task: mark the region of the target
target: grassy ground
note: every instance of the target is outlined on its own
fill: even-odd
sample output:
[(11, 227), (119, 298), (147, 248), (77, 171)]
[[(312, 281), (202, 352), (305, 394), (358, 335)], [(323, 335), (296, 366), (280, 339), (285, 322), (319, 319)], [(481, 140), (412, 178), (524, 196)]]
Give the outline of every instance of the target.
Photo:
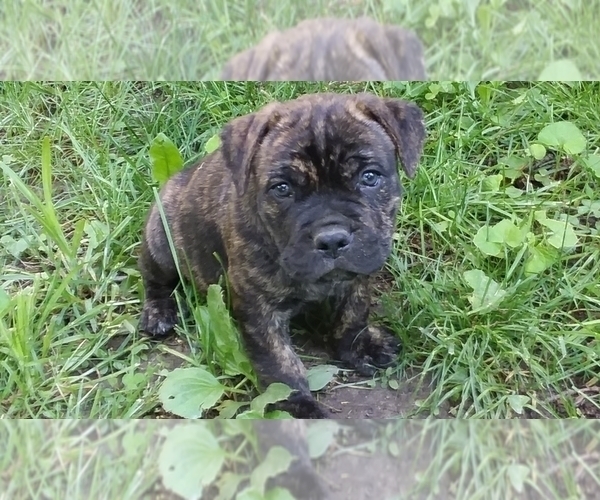
[[(434, 380), (429, 396), (420, 404), (432, 411), (444, 403), (452, 416), (501, 417), (524, 415), (599, 416), (600, 318), (598, 165), (600, 84), (527, 83), (523, 84), (355, 84), (93, 83), (60, 84), (4, 83), (0, 86), (1, 177), (0, 188), (0, 414), (9, 417), (71, 417), (124, 418), (144, 416), (158, 407), (157, 386), (164, 355), (174, 356), (187, 366), (207, 365), (199, 327), (192, 321), (182, 327), (183, 355), (168, 345), (151, 346), (135, 333), (142, 291), (135, 260), (145, 214), (153, 197), (148, 146), (158, 133), (166, 133), (188, 159), (202, 153), (207, 141), (231, 117), (253, 110), (267, 102), (319, 90), (346, 92), (361, 90), (413, 99), (425, 109), (429, 133), (419, 173), (414, 181), (405, 183), (406, 195), (399, 219), (397, 244), (379, 288), (382, 319), (398, 334), (405, 346), (398, 369), (387, 372), (382, 382), (393, 387), (410, 372)], [(564, 147), (584, 150), (570, 155), (550, 149), (541, 161), (530, 156), (530, 145), (541, 142), (546, 124), (568, 119), (583, 134), (584, 144), (571, 133)], [(41, 158), (44, 136), (50, 139), (50, 153)], [(240, 379), (222, 382), (233, 387)], [(243, 382), (240, 391), (252, 390)], [(220, 367), (209, 367), (218, 376)]]
[(324, 16), (356, 17), (366, 15), (386, 23), (403, 25), (416, 31), (425, 43), (428, 71), (434, 80), (472, 80), (476, 79), (535, 80), (553, 62), (567, 60), (576, 66), (558, 68), (548, 79), (578, 80), (599, 78), (597, 62), (600, 56), (597, 32), (600, 10), (597, 1), (581, 0), (418, 0), (309, 0), (301, 2), (282, 2), (278, 0), (150, 0), (143, 2), (123, 2), (119, 0), (26, 0), (19, 2), (5, 2), (0, 11), (0, 73), (3, 79), (47, 79), (60, 80), (113, 79), (184, 80), (215, 79), (224, 61), (235, 53), (254, 44), (270, 31), (295, 25), (302, 19)]
[[(377, 498), (382, 500), (407, 499), (445, 499), (449, 498), (509, 500), (523, 498), (551, 500), (594, 498), (600, 483), (600, 461), (597, 451), (598, 422), (577, 420), (547, 421), (475, 421), (457, 420), (417, 421), (390, 422), (373, 436), (360, 436), (346, 428), (341, 432), (326, 421), (309, 424), (308, 441), (317, 471), (330, 490), (332, 500)], [(0, 499), (20, 498), (39, 499), (52, 498), (87, 499), (196, 498), (202, 488), (207, 494), (204, 499), (214, 499), (215, 486), (231, 485), (250, 474), (259, 475), (255, 456), (249, 443), (256, 439), (251, 427), (230, 426), (226, 433), (205, 421), (168, 423), (154, 420), (114, 420), (92, 421), (70, 420), (0, 420), (0, 440), (3, 450), (0, 460)], [(171, 495), (168, 487), (174, 488), (181, 496)], [(250, 441), (234, 436), (234, 432), (248, 437)], [(222, 500), (234, 498), (223, 492)], [(214, 486), (201, 488), (200, 481)], [(266, 500), (259, 495), (253, 499)]]

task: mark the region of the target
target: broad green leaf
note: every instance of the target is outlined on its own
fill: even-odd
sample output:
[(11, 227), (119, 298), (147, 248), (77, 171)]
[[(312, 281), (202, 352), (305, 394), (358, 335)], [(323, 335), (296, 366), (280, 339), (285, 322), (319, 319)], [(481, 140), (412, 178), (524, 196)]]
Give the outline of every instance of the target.
[(208, 428), (205, 422), (196, 422), (192, 424), (182, 424), (178, 425), (170, 431), (166, 438), (159, 456), (159, 468), (165, 487), (187, 500), (197, 500), (201, 498), (204, 488), (214, 482), (222, 468), (225, 460), (226, 454)]
[(433, 83), (428, 86), (429, 91), (425, 96), (426, 99), (430, 100), (435, 98), (441, 90), (441, 85), (437, 83)]
[(557, 182), (552, 178), (550, 177), (549, 172), (548, 170), (544, 169), (540, 169), (539, 171), (534, 174), (534, 179), (545, 187), (551, 186), (552, 184)]
[(503, 219), (503, 220), (491, 227), (489, 233), (488, 238), (490, 242), (505, 244), (512, 248), (516, 248), (522, 245), (525, 240), (527, 232), (525, 229), (521, 229), (514, 224), (510, 219)]
[(586, 158), (582, 159), (584, 165), (592, 171), (596, 176), (596, 177), (600, 178), (600, 155), (595, 154), (591, 154)]
[(162, 185), (172, 176), (181, 170), (184, 164), (183, 159), (178, 149), (172, 141), (164, 133), (159, 133), (152, 142), (149, 152), (152, 163), (152, 175), (155, 180)]
[(318, 420), (310, 425), (307, 430), (307, 440), (309, 448), (309, 454), (312, 459), (317, 459), (324, 455), (328, 448), (332, 444), (339, 429), (339, 424), (332, 420)]
[(242, 342), (238, 331), (231, 317), (223, 298), (222, 288), (217, 283), (209, 286), (207, 293), (207, 306), (208, 315), (202, 323), (202, 327), (210, 330), (209, 341), (212, 345), (212, 351), (216, 356), (216, 362), (226, 375), (233, 376), (241, 374), (256, 384), (256, 377), (250, 362), (242, 347)]
[(474, 244), (478, 247), (480, 251), (486, 255), (497, 257), (499, 257), (503, 255), (502, 245), (495, 242), (490, 241), (491, 231), (491, 227), (486, 225), (479, 229), (475, 236), (473, 240)]
[(141, 372), (135, 373), (132, 368), (132, 371), (124, 374), (122, 378), (122, 382), (126, 390), (135, 390), (143, 384), (147, 382), (147, 376), (143, 373), (139, 373)]
[(221, 143), (220, 139), (219, 134), (215, 134), (207, 141), (204, 148), (206, 153), (209, 154), (213, 152), (218, 149)]
[(443, 233), (447, 230), (449, 226), (449, 222), (447, 221), (442, 221), (435, 223), (431, 223), (432, 227), (439, 233)]
[(525, 192), (521, 189), (517, 188), (513, 186), (507, 186), (505, 190), (506, 195), (510, 198), (514, 199), (519, 197)]
[(263, 410), (259, 411), (255, 410), (247, 410), (237, 415), (235, 419), (243, 420), (247, 419), (251, 420), (260, 419), (279, 420), (286, 419), (293, 419), (294, 417), (288, 412), (281, 410), (274, 410), (266, 412)]
[(549, 219), (541, 223), (550, 229), (554, 233), (549, 237), (547, 238), (547, 242), (554, 247), (558, 249), (571, 249), (576, 247), (579, 241), (572, 225), (567, 222), (557, 221)]
[(496, 174), (494, 175), (486, 176), (482, 183), (482, 187), (484, 192), (495, 192), (499, 191), (501, 183), (504, 177), (502, 174)]
[(581, 81), (582, 77), (581, 73), (573, 61), (568, 59), (561, 59), (550, 63), (543, 69), (538, 78), (539, 81)]
[[(582, 215), (587, 214), (591, 214), (595, 217), (600, 218), (600, 200), (587, 200), (583, 199), (585, 200), (581, 200), (581, 204), (578, 208), (578, 214)], [(2, 241), (0, 238), (0, 242)]]
[(523, 408), (525, 404), (529, 403), (530, 397), (523, 395), (510, 395), (507, 399), (510, 406), (517, 414), (521, 415), (523, 411)]
[(286, 488), (276, 487), (269, 491), (265, 495), (265, 500), (297, 500)]
[(241, 491), (236, 495), (235, 500), (265, 500), (265, 497), (257, 489), (250, 486), (246, 488)]
[(241, 407), (248, 406), (248, 402), (241, 402), (230, 400), (224, 400), (217, 408), (219, 415), (218, 419), (232, 419)]
[(561, 150), (569, 154), (580, 154), (585, 150), (586, 144), (586, 139), (576, 125), (568, 121), (559, 121), (545, 126), (538, 135), (538, 141), (546, 146)]
[(543, 272), (555, 263), (557, 259), (556, 251), (554, 249), (540, 245), (532, 246), (534, 245), (528, 247), (528, 254), (524, 266), (524, 270), (527, 275), (536, 274)]
[(288, 419), (292, 419), (294, 418), (289, 412), (281, 410), (272, 410), (274, 411), (267, 412), (264, 414), (264, 418), (267, 419), (277, 420)]
[(263, 412), (259, 412), (254, 410), (248, 410), (238, 414), (235, 419), (242, 420), (247, 420), (245, 419), (252, 420), (260, 419), (264, 418)]
[(333, 365), (318, 365), (312, 367), (307, 370), (307, 375), (310, 391), (319, 391), (329, 384), (335, 377), (339, 371), (339, 368)]
[(168, 373), (159, 390), (158, 395), (165, 410), (181, 417), (193, 419), (201, 417), (204, 411), (213, 407), (224, 395), (226, 387), (222, 384), (206, 369), (197, 367), (178, 368)]
[(4, 250), (16, 258), (19, 258), (21, 254), (29, 248), (29, 245), (26, 239), (22, 238), (15, 240), (11, 235), (7, 234), (0, 238), (0, 244)]
[(529, 148), (529, 150), (531, 154), (536, 160), (540, 160), (545, 157), (546, 153), (546, 149), (543, 145), (539, 144), (531, 144)]
[(528, 466), (520, 464), (510, 464), (507, 469), (507, 475), (510, 482), (512, 486), (519, 494), (523, 493), (525, 480), (526, 480), (530, 472), (530, 470)]
[(261, 415), (263, 414), (266, 406), (273, 403), (284, 400), (291, 394), (292, 390), (285, 384), (276, 382), (269, 385), (265, 391), (254, 399), (251, 403), (251, 411), (257, 412)]
[[(512, 155), (513, 156), (504, 157), (498, 160), (499, 165), (505, 165), (510, 171), (514, 171), (520, 175), (522, 172), (523, 168), (527, 165), (528, 161), (527, 157), (522, 156)], [(506, 178), (508, 176), (505, 174)]]
[(463, 277), (473, 290), (473, 294), (468, 299), (472, 306), (474, 312), (489, 310), (500, 304), (506, 294), (499, 284), (489, 277), (482, 270), (471, 270), (463, 273)]
[(547, 242), (556, 249), (571, 249), (577, 246), (579, 240), (572, 225), (566, 221), (560, 221), (547, 218), (545, 211), (536, 211), (534, 217), (539, 223), (550, 230), (553, 233), (547, 237)]
[(281, 446), (272, 446), (269, 450), (263, 461), (254, 469), (251, 475), (250, 482), (252, 487), (264, 495), (266, 484), (268, 479), (276, 476), (288, 470), (290, 465), (294, 459), (288, 450)]

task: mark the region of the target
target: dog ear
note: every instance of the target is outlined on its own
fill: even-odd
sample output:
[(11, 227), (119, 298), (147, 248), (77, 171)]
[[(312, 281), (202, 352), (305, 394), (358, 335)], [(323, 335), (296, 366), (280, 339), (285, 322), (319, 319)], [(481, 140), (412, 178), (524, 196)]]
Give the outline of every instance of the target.
[(420, 40), (414, 32), (392, 25), (388, 25), (384, 27), (384, 36), (387, 38), (389, 50), (385, 53), (387, 62), (386, 69), (389, 71), (390, 79), (397, 80), (421, 81), (427, 79), (424, 56), (424, 51), (423, 46)]
[(231, 172), (236, 189), (241, 196), (247, 190), (252, 170), (252, 163), (258, 150), (269, 130), (278, 120), (278, 115), (273, 112), (274, 103), (257, 112), (234, 119), (225, 126), (220, 134), (221, 142), (221, 150), (227, 167)]
[(358, 103), (362, 112), (381, 125), (392, 140), (395, 146), (397, 155), (408, 178), (414, 178), (422, 151), (426, 133), (423, 113), (419, 107), (413, 103), (398, 99), (388, 98), (377, 98), (369, 94), (363, 94), (359, 99)]
[(278, 40), (280, 32), (276, 31), (268, 34), (255, 46), (237, 54), (230, 58), (227, 63), (223, 66), (220, 77), (221, 80), (238, 80), (259, 81), (270, 80), (269, 76), (272, 69), (277, 66), (277, 62), (280, 54)]

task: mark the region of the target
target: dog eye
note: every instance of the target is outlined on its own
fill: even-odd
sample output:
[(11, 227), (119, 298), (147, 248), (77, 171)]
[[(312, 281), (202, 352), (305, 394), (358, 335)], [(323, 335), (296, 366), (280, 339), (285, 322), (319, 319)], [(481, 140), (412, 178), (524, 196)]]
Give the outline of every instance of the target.
[(292, 191), (290, 184), (286, 182), (281, 182), (271, 187), (271, 189), (275, 195), (276, 196), (282, 198), (284, 198), (290, 196)]
[(381, 175), (379, 172), (372, 170), (367, 170), (361, 174), (360, 181), (362, 185), (369, 187), (374, 187), (378, 185), (380, 181)]

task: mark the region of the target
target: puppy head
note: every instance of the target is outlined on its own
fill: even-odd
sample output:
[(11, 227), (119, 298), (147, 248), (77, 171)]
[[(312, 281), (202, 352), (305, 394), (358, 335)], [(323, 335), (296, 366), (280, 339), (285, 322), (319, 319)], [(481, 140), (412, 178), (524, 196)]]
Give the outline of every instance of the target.
[(352, 278), (359, 274), (371, 274), (383, 265), (390, 252), (401, 187), (396, 165), (398, 158), (408, 178), (414, 177), (425, 137), (422, 111), (415, 105), (398, 99), (382, 99), (370, 94), (347, 95), (331, 94), (313, 94), (283, 103), (272, 103), (256, 113), (236, 119), (223, 129), (221, 148), (225, 163), (230, 170), (240, 202), (256, 215), (279, 252), (280, 265), (292, 278), (308, 283)]
[[(361, 56), (355, 58), (356, 62), (354, 69), (357, 75), (346, 80), (425, 80), (426, 76), (423, 45), (415, 33), (399, 26), (381, 24), (367, 17), (362, 17), (349, 21), (353, 24), (351, 29), (346, 30), (344, 42), (352, 48), (351, 52)], [(377, 78), (369, 77), (370, 73), (384, 76)], [(335, 71), (344, 72), (344, 68), (338, 67)], [(348, 62), (353, 62), (351, 57)]]

